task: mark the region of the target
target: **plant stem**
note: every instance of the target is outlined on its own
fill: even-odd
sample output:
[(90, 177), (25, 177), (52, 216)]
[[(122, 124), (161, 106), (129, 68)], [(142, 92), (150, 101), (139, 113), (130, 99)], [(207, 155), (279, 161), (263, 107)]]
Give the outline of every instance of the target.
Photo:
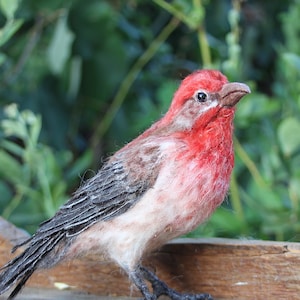
[[(203, 66), (204, 68), (208, 68), (212, 66), (211, 55), (208, 41), (205, 29), (204, 20), (204, 13), (201, 22), (201, 24), (199, 24), (197, 32), (198, 41), (202, 59)], [(199, 10), (205, 11), (202, 4), (201, 0), (194, 0), (193, 2), (195, 10), (201, 11)]]
[(267, 184), (261, 175), (255, 164), (248, 155), (241, 145), (236, 137), (234, 137), (234, 140), (235, 150), (237, 154), (243, 162), (248, 169), (256, 183), (261, 187), (266, 188), (269, 186)]
[(15, 209), (20, 205), (23, 195), (23, 193), (19, 192), (17, 192), (17, 193), (12, 199), (10, 202), (5, 208), (2, 213), (2, 217), (6, 219), (8, 219)]
[(240, 196), (239, 195), (238, 186), (235, 174), (233, 173), (231, 178), (230, 185), (230, 195), (231, 203), (235, 212), (236, 212), (239, 220), (245, 224), (245, 221), (243, 209), (241, 202)]
[(104, 117), (95, 130), (95, 132), (92, 138), (92, 147), (95, 148), (100, 140), (106, 132), (111, 124), (118, 110), (124, 101), (127, 94), (130, 88), (140, 72), (141, 72), (142, 68), (147, 64), (157, 51), (161, 45), (169, 36), (175, 29), (179, 24), (180, 22), (177, 18), (173, 17), (170, 21), (164, 28), (161, 32), (152, 42), (144, 53), (138, 59), (131, 68), (127, 75), (122, 82), (118, 91), (106, 113)]
[(170, 15), (172, 15), (178, 19), (179, 20), (186, 24), (187, 26), (191, 27), (191, 23), (189, 20), (188, 16), (187, 16), (179, 10), (177, 9), (173, 6), (167, 2), (162, 0), (153, 0), (156, 4), (170, 13)]
[(192, 30), (197, 30), (197, 36), (201, 55), (203, 67), (208, 68), (212, 66), (212, 63), (210, 50), (205, 29), (204, 21), (205, 11), (201, 0), (193, 0), (193, 12), (197, 12), (197, 15), (200, 16), (199, 24), (194, 22), (191, 18), (193, 13), (186, 15), (172, 5), (162, 0), (153, 0), (155, 3), (167, 11), (176, 18), (180, 20)]

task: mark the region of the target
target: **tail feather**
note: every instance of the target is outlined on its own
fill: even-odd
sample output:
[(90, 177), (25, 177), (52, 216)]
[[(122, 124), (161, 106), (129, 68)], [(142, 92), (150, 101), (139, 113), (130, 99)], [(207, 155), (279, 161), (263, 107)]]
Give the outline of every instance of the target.
[(11, 300), (15, 298), (19, 292), (20, 292), (27, 281), (33, 273), (34, 271), (34, 269), (31, 270), (30, 270), (25, 274), (24, 274), (22, 278), (18, 283), (7, 299), (7, 300)]
[[(47, 266), (48, 260), (51, 251), (61, 242), (65, 235), (61, 233), (54, 236), (49, 237), (42, 240), (38, 239), (37, 242), (33, 236), (33, 240), (27, 240), (30, 242), (27, 248), (19, 255), (13, 259), (1, 268), (2, 272), (0, 275), (0, 295), (7, 291), (9, 289), (16, 283), (16, 286), (10, 295), (8, 299), (13, 299), (20, 291), (26, 282), (37, 268), (42, 265), (42, 267)], [(51, 259), (48, 261), (53, 261)]]

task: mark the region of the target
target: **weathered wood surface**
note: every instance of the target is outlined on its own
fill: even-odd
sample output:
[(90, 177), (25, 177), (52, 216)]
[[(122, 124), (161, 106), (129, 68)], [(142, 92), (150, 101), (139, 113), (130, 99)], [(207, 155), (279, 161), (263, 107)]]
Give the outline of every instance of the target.
[[(22, 293), (17, 296), (15, 300), (113, 300), (139, 300), (141, 299), (130, 297), (115, 297), (94, 295), (90, 295), (84, 292), (68, 290), (63, 290), (65, 291), (51, 289), (39, 288), (33, 288), (27, 287), (22, 290)], [(7, 298), (5, 296), (1, 297), (0, 295), (1, 300)]]
[[(246, 240), (214, 239), (180, 239), (166, 245), (158, 252), (153, 254), (145, 261), (145, 265), (156, 271), (157, 275), (171, 286), (179, 291), (192, 292), (207, 292), (213, 295), (215, 299), (300, 299), (300, 244), (296, 243)], [(102, 258), (91, 256), (63, 263), (51, 269), (36, 272), (27, 284), (29, 288), (52, 289), (53, 297), (49, 296), (52, 292), (47, 291), (47, 296), (33, 299), (58, 299), (55, 295), (60, 287), (67, 288), (66, 297), (60, 299), (70, 299), (67, 295), (77, 295), (72, 299), (96, 299), (85, 297), (86, 293), (105, 296), (140, 296), (138, 292), (132, 288), (126, 275), (114, 264), (105, 262)], [(0, 218), (0, 265), (4, 264), (7, 260), (13, 257), (10, 253), (11, 247), (26, 236), (26, 234)], [(24, 296), (17, 299), (31, 299), (25, 296), (31, 291), (25, 290)]]

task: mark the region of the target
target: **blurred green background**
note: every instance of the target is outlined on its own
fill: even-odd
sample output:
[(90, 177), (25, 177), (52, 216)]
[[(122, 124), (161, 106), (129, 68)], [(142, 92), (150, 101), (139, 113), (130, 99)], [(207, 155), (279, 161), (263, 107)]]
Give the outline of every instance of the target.
[(93, 175), (105, 158), (136, 136), (165, 113), (180, 79), (193, 70), (200, 68), (217, 68), (226, 74), (230, 81), (247, 82), (253, 92), (239, 103), (235, 121), (236, 133), (235, 143), (236, 163), (229, 196), (208, 222), (197, 229), (191, 236), (211, 236), (300, 241), (300, 0), (281, 1), (179, 0), (170, 1), (158, 0), (105, 1), (97, 0), (55, 0), (49, 1), (27, 0), (0, 0), (0, 70), (1, 74), (0, 87), (0, 211), (2, 216), (32, 233), (41, 221), (52, 216), (59, 207), (85, 179)]

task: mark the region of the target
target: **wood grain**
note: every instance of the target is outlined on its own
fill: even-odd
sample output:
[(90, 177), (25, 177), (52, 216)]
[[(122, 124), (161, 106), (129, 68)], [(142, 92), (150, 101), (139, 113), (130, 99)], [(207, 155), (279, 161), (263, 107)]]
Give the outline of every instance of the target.
[[(212, 294), (215, 299), (300, 299), (300, 245), (297, 243), (244, 240), (216, 239), (180, 239), (166, 245), (159, 251), (146, 258), (144, 264), (156, 272), (159, 277), (168, 283), (171, 287), (183, 292), (206, 292)], [(115, 264), (106, 262), (103, 258), (90, 256), (63, 263), (51, 269), (36, 272), (26, 286), (33, 288), (56, 290), (60, 287), (66, 288), (70, 291), (88, 293), (95, 295), (110, 296), (141, 296), (131, 285), (127, 276)], [(25, 238), (26, 234), (0, 218), (0, 265), (4, 264), (11, 257), (10, 250), (15, 243)]]

